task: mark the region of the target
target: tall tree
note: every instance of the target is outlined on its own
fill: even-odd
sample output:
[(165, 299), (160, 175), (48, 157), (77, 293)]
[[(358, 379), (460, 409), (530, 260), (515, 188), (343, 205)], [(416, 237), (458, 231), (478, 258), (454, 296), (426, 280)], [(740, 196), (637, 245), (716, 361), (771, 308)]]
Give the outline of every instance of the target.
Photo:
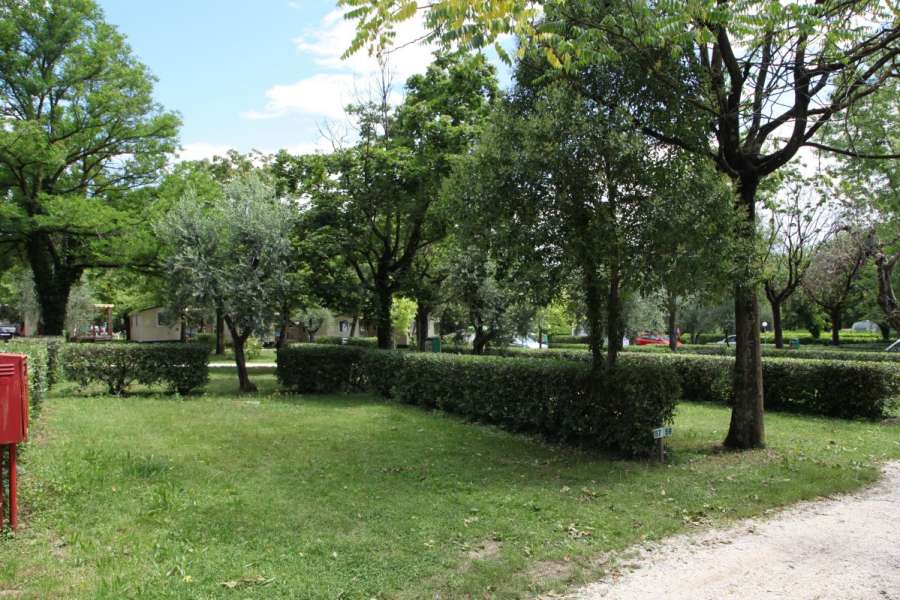
[(862, 269), (866, 261), (866, 251), (857, 232), (843, 231), (826, 242), (819, 245), (812, 259), (803, 283), (804, 290), (810, 299), (827, 312), (831, 320), (832, 344), (836, 346), (840, 344), (840, 335), (843, 314), (859, 300), (862, 291), (859, 282)]
[(411, 77), (407, 82), (405, 100), (395, 111), (388, 105), (389, 89), (383, 86), (378, 100), (354, 108), (360, 124), (360, 140), (354, 147), (336, 152), (325, 161), (330, 174), (313, 194), (313, 207), (331, 226), (335, 234), (331, 244), (351, 266), (365, 289), (371, 294), (379, 347), (391, 348), (393, 338), (390, 314), (394, 294), (400, 291), (420, 251), (446, 236), (446, 216), (439, 205), (441, 187), (450, 170), (453, 157), (465, 152), (477, 134), (479, 125), (489, 109), (497, 88), (494, 70), (482, 57), (451, 56), (437, 58), (424, 74)]
[[(632, 115), (636, 127), (662, 141), (712, 159), (734, 184), (735, 203), (745, 219), (736, 232), (746, 241), (739, 255), (744, 264), (735, 276), (736, 359), (732, 416), (725, 446), (738, 449), (764, 446), (762, 362), (759, 334), (758, 266), (753, 259), (756, 245), (757, 192), (762, 181), (788, 163), (804, 146), (847, 153), (817, 138), (827, 123), (882, 87), (896, 73), (896, 58), (900, 52), (900, 27), (895, 4), (890, 0), (824, 0), (812, 3), (783, 3), (759, 0), (730, 3), (713, 0), (694, 2), (595, 2), (591, 0), (483, 2), (479, 0), (436, 0), (423, 6), (430, 39), (469, 48), (494, 43), (503, 34), (516, 33), (524, 45), (541, 46), (550, 64), (570, 73), (627, 57), (626, 62), (640, 61), (658, 81), (669, 85), (672, 94)], [(370, 43), (382, 48), (395, 40), (394, 25), (415, 15), (418, 5), (414, 0), (340, 0), (359, 21), (358, 33), (348, 53)], [(705, 136), (688, 139), (678, 121), (684, 114), (705, 114)], [(671, 63), (660, 59), (660, 55), (677, 56), (695, 77), (688, 80), (672, 72)]]
[(825, 233), (823, 227), (827, 214), (821, 202), (810, 197), (810, 190), (801, 180), (787, 181), (783, 189), (784, 194), (781, 199), (775, 199), (770, 207), (770, 220), (764, 233), (766, 240), (766, 253), (763, 280), (764, 291), (771, 306), (775, 347), (783, 348), (782, 310), (785, 303), (801, 286), (812, 257), (816, 245), (822, 241)]
[(225, 322), (231, 335), (241, 392), (253, 392), (256, 388), (248, 376), (244, 346), (250, 335), (264, 333), (273, 322), (279, 307), (278, 300), (288, 274), (292, 255), (291, 240), (296, 209), (275, 197), (274, 188), (254, 173), (240, 177), (222, 187), (223, 198), (210, 206), (202, 206), (191, 190), (156, 226), (157, 233), (167, 246), (165, 270), (168, 278), (170, 303), (178, 314), (189, 308), (221, 307)]
[(120, 32), (104, 21), (102, 12), (92, 0), (5, 0), (0, 3), (0, 199), (6, 217), (0, 231), (0, 246), (16, 246), (32, 268), (45, 334), (62, 334), (69, 291), (87, 268), (118, 266), (152, 261), (154, 245), (141, 211), (148, 194), (128, 192), (156, 181), (169, 153), (175, 149), (179, 119), (152, 100), (153, 79), (146, 67), (135, 58)]

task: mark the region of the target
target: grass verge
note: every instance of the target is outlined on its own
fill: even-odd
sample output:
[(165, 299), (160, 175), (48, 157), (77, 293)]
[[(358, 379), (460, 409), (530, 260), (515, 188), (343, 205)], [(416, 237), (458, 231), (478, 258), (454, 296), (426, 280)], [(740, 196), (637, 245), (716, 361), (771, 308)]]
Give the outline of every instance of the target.
[(205, 394), (184, 399), (147, 392), (120, 399), (77, 390), (66, 384), (54, 390), (24, 458), (21, 498), (25, 526), (0, 540), (0, 590), (25, 598), (435, 598), (520, 598), (590, 579), (603, 571), (606, 553), (689, 529), (758, 514), (793, 502), (850, 490), (875, 480), (879, 461), (900, 457), (900, 426), (770, 414), (767, 418), (769, 449), (739, 454), (713, 452), (728, 426), (728, 409), (689, 403), (679, 406), (670, 465), (612, 460), (415, 408), (380, 402), (367, 395), (303, 396), (280, 393), (271, 374), (255, 376), (261, 392), (254, 396), (236, 396), (234, 374), (215, 372)]

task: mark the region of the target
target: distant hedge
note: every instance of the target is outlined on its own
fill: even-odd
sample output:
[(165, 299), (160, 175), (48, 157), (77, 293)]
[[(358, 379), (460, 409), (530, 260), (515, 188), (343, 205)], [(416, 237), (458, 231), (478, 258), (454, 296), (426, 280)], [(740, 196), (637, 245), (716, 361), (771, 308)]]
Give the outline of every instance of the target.
[(552, 335), (549, 339), (550, 347), (563, 344), (589, 344), (589, 336), (556, 335)]
[(377, 338), (373, 337), (357, 337), (343, 338), (335, 336), (324, 336), (315, 338), (312, 343), (334, 345), (342, 345), (362, 347), (373, 348), (377, 347)]
[[(763, 373), (765, 405), (767, 410), (786, 411), (842, 418), (858, 418), (879, 419), (890, 415), (900, 396), (900, 371), (896, 365), (874, 362), (764, 358)], [(734, 360), (726, 356), (707, 356), (683, 353), (671, 354), (629, 353), (620, 356), (620, 360), (627, 364), (649, 360), (664, 360), (673, 362), (680, 377), (684, 399), (728, 404), (732, 404), (732, 379)]]
[[(765, 409), (821, 415), (830, 417), (879, 419), (890, 415), (900, 399), (900, 367), (892, 362), (849, 360), (833, 360), (774, 357), (766, 355), (763, 362)], [(684, 349), (674, 354), (666, 348), (642, 347), (619, 355), (620, 364), (629, 365), (644, 361), (669, 361), (679, 374), (683, 400), (732, 404), (732, 379), (734, 359), (728, 356), (714, 356), (692, 353)], [(513, 349), (496, 351), (501, 356), (547, 360), (560, 359), (582, 362), (590, 362), (590, 352), (577, 350), (535, 350)], [(822, 354), (834, 354), (823, 350)]]
[(50, 369), (49, 364), (49, 354), (47, 344), (35, 343), (31, 341), (14, 340), (0, 343), (0, 353), (23, 354), (27, 356), (28, 380), (30, 417), (34, 418), (39, 414), (44, 396), (49, 388)]
[(62, 355), (64, 371), (67, 378), (84, 386), (93, 382), (101, 382), (106, 384), (111, 394), (124, 394), (132, 383), (150, 384), (165, 383), (170, 390), (185, 394), (208, 383), (208, 366), (210, 350), (209, 345), (198, 343), (138, 344), (134, 343), (97, 343), (83, 344), (71, 343), (65, 345)]
[[(819, 347), (798, 350), (787, 348), (779, 349), (767, 345), (762, 347), (763, 357), (811, 360), (826, 360), (900, 363), (900, 352), (862, 351), (850, 349), (838, 349), (830, 350)], [(715, 345), (707, 346), (687, 346), (679, 348), (678, 353), (683, 354), (711, 355), (716, 356), (733, 356), (735, 352), (735, 346)], [(661, 353), (670, 353), (671, 351), (668, 347), (656, 346), (627, 347), (626, 352)]]
[(391, 351), (365, 350), (359, 348), (303, 344), (282, 349), (278, 354), (278, 376), (283, 385), (299, 391), (328, 392), (353, 388), (366, 388), (405, 403), (444, 410), (519, 431), (538, 433), (551, 439), (604, 449), (630, 456), (646, 454), (653, 448), (651, 429), (671, 422), (679, 392), (678, 376), (672, 364), (664, 360), (633, 365), (606, 372), (597, 379), (592, 379), (590, 366), (583, 362), (552, 360), (546, 361), (512, 360), (494, 356), (469, 356)]
[(321, 344), (307, 344), (290, 345), (277, 350), (277, 377), (281, 385), (302, 393), (328, 393), (347, 390), (353, 384), (354, 375), (360, 364), (365, 348), (356, 346)]

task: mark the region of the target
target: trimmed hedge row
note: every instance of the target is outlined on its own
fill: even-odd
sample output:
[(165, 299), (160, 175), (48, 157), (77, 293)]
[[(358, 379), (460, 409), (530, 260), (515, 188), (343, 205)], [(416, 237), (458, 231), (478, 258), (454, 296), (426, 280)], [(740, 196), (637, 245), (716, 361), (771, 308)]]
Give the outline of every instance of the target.
[(6, 342), (0, 342), (0, 353), (25, 354), (27, 358), (30, 417), (34, 418), (39, 413), (44, 396), (49, 387), (50, 372), (49, 363), (49, 354), (47, 345), (28, 341), (15, 340)]
[(550, 335), (549, 342), (552, 347), (561, 344), (567, 345), (570, 344), (589, 344), (589, 336), (584, 336)]
[(124, 394), (132, 383), (150, 384), (165, 383), (170, 390), (185, 394), (208, 383), (208, 366), (210, 349), (206, 344), (188, 343), (144, 344), (119, 343), (98, 343), (94, 344), (66, 344), (62, 354), (65, 376), (83, 386), (93, 382), (102, 382), (106, 384), (111, 394)]
[[(900, 352), (896, 353), (869, 351), (810, 349), (797, 350), (786, 348), (780, 349), (763, 345), (762, 351), (765, 358), (785, 358), (789, 359), (876, 362), (900, 363)], [(725, 356), (733, 356), (735, 352), (734, 346), (716, 345), (714, 346), (687, 346), (679, 348), (678, 354), (686, 354)], [(627, 347), (626, 352), (656, 353), (672, 353), (668, 347), (656, 346)]]
[(297, 344), (278, 349), (276, 375), (281, 385), (302, 393), (330, 393), (348, 390), (352, 386), (365, 349), (357, 346), (321, 344)]
[[(766, 409), (819, 415), (831, 417), (879, 419), (889, 416), (900, 400), (900, 367), (890, 362), (833, 360), (772, 357), (766, 356), (763, 361), (764, 390)], [(620, 364), (631, 365), (643, 361), (669, 360), (675, 367), (681, 379), (682, 400), (731, 404), (732, 396), (733, 359), (728, 356), (716, 356), (688, 353), (683, 349), (676, 353), (661, 347), (657, 349), (625, 352), (619, 355)], [(584, 362), (592, 360), (588, 351), (568, 350), (535, 350), (513, 349), (502, 351), (503, 356), (539, 359), (561, 359)]]
[(473, 356), (370, 350), (348, 347), (301, 345), (282, 349), (278, 354), (278, 377), (283, 385), (304, 392), (329, 392), (345, 389), (369, 389), (402, 402), (444, 410), (518, 431), (537, 433), (554, 440), (599, 448), (630, 456), (647, 454), (653, 447), (651, 429), (671, 422), (676, 402), (680, 395), (678, 377), (673, 365), (663, 360), (646, 362), (606, 372), (596, 379), (592, 378), (589, 363), (555, 360), (545, 361), (510, 360), (494, 356)]
[(314, 339), (312, 343), (321, 344), (340, 345), (373, 348), (377, 347), (377, 338), (373, 337), (359, 337), (343, 338), (335, 336), (323, 336)]
[[(900, 393), (900, 370), (892, 364), (870, 362), (765, 358), (763, 362), (764, 393), (766, 409), (820, 415), (830, 417), (879, 419), (888, 416), (897, 404)], [(733, 359), (726, 356), (707, 356), (683, 353), (671, 354), (629, 353), (619, 357), (626, 364), (648, 360), (665, 360), (673, 362), (680, 377), (684, 400), (732, 404)]]

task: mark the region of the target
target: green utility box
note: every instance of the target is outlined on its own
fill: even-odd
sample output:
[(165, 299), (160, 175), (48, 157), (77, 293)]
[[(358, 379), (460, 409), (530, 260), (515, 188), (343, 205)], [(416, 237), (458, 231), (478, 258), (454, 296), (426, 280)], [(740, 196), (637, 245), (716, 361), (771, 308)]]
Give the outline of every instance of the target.
[(431, 351), (434, 353), (441, 353), (441, 337), (430, 337), (431, 343)]
[(790, 348), (793, 349), (799, 349), (800, 347), (800, 343), (799, 339), (791, 339), (790, 342)]

